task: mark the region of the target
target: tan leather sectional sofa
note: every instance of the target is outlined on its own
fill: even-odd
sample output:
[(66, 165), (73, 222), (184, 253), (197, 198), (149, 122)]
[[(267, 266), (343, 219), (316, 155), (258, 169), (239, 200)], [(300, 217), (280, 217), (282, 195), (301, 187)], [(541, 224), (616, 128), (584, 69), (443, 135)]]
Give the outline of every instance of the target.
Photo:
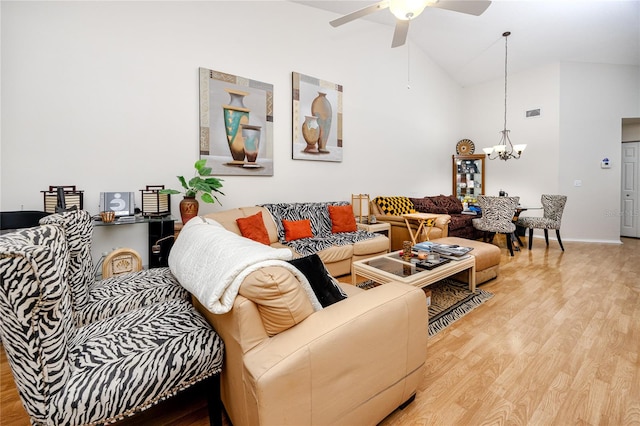
[[(389, 250), (389, 241), (387, 237), (383, 235), (378, 235), (374, 238), (357, 242), (351, 245), (333, 246), (318, 252), (318, 254), (332, 276), (336, 277), (349, 274), (351, 273), (351, 262), (385, 253)], [(237, 234), (241, 234), (240, 230), (235, 219), (251, 216), (259, 212), (262, 212), (263, 219), (269, 235), (271, 246), (279, 248), (288, 247), (279, 241), (276, 225), (270, 213), (266, 208), (258, 206), (236, 208), (209, 214), (203, 216), (215, 220), (221, 224), (227, 229)]]
[[(277, 265), (261, 267), (245, 277), (229, 312), (215, 315), (194, 297), (194, 304), (225, 342), (225, 355), (221, 381), (221, 397), (233, 426), (281, 425), (375, 425), (396, 409), (413, 400), (422, 377), (426, 357), (428, 312), (424, 293), (421, 289), (394, 282), (365, 291), (349, 284), (339, 284), (348, 297), (320, 310), (314, 310), (295, 275), (288, 269)], [(262, 207), (247, 207), (205, 215), (223, 225), (226, 229), (240, 234), (235, 220), (262, 211), (273, 247), (283, 247), (277, 240), (275, 225)], [(350, 263), (353, 257), (387, 251), (388, 238), (380, 236), (368, 246), (369, 250), (355, 247), (324, 253), (329, 265), (343, 273), (350, 270)], [(181, 243), (188, 244), (192, 234), (180, 234)]]
[[(281, 290), (287, 288), (287, 281), (295, 280), (288, 271), (278, 267), (267, 267), (253, 273), (244, 280), (231, 310), (224, 314), (211, 314), (194, 298), (197, 308), (221, 336), (225, 344), (225, 357), (221, 380), (221, 399), (234, 426), (281, 425), (375, 425), (404, 403), (411, 401), (422, 378), (422, 371), (426, 358), (428, 316), (424, 293), (421, 289), (394, 282), (365, 291), (348, 284), (341, 284), (348, 298), (313, 313), (300, 322), (275, 335), (269, 335), (265, 325), (268, 317), (273, 327), (273, 319), (298, 317), (297, 313), (289, 313), (284, 307), (299, 306), (281, 295), (265, 289), (265, 284), (271, 284), (271, 288)], [(268, 311), (275, 303), (280, 304), (280, 312), (269, 316)]]

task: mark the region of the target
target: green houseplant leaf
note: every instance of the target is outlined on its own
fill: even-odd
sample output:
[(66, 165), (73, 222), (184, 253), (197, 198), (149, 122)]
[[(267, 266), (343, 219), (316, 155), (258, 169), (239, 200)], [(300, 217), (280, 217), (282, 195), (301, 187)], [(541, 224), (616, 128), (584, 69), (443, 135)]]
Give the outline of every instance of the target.
[(194, 167), (196, 171), (196, 175), (187, 182), (183, 176), (176, 176), (184, 190), (164, 189), (159, 192), (163, 194), (179, 194), (184, 193), (184, 197), (195, 197), (199, 195), (203, 202), (214, 204), (213, 203), (217, 202), (221, 204), (215, 194), (216, 193), (223, 195), (225, 194), (219, 189), (223, 186), (221, 179), (210, 176), (212, 169), (206, 166), (206, 159), (202, 159), (195, 162)]

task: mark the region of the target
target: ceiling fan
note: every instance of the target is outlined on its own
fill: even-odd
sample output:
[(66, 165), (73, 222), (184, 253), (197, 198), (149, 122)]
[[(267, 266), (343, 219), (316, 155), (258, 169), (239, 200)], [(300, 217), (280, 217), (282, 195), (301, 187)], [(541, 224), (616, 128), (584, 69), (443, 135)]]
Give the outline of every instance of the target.
[(391, 48), (405, 45), (410, 21), (418, 16), (427, 7), (432, 7), (454, 11), (477, 16), (481, 15), (488, 7), (492, 1), (484, 0), (384, 0), (374, 4), (355, 11), (330, 22), (333, 27), (339, 26), (381, 10), (388, 8), (396, 18), (396, 23)]

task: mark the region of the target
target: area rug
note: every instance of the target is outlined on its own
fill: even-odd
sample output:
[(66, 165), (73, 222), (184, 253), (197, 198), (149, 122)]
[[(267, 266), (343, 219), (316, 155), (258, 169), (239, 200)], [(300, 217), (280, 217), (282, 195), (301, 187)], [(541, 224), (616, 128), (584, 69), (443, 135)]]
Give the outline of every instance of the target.
[[(431, 303), (429, 307), (429, 321), (428, 328), (430, 337), (434, 336), (479, 306), (487, 300), (493, 297), (493, 294), (481, 289), (477, 288), (475, 293), (470, 292), (466, 283), (462, 283), (452, 279), (446, 279), (425, 287), (425, 290), (431, 290)], [(367, 281), (357, 285), (357, 286), (364, 289), (369, 289), (381, 285), (371, 281)]]

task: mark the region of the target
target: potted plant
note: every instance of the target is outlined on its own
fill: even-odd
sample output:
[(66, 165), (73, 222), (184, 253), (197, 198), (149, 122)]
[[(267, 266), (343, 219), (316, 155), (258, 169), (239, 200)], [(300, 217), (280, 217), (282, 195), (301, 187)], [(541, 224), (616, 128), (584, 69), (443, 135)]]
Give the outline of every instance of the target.
[(199, 208), (199, 203), (196, 197), (199, 193), (202, 201), (212, 204), (216, 202), (220, 203), (214, 193), (225, 194), (219, 190), (222, 186), (222, 179), (215, 178), (210, 176), (212, 169), (206, 166), (206, 159), (202, 159), (195, 162), (194, 167), (196, 170), (196, 175), (187, 182), (183, 176), (176, 176), (185, 190), (165, 189), (161, 190), (160, 193), (167, 194), (177, 194), (184, 193), (184, 197), (180, 204), (180, 212), (183, 225), (193, 217), (197, 216)]

